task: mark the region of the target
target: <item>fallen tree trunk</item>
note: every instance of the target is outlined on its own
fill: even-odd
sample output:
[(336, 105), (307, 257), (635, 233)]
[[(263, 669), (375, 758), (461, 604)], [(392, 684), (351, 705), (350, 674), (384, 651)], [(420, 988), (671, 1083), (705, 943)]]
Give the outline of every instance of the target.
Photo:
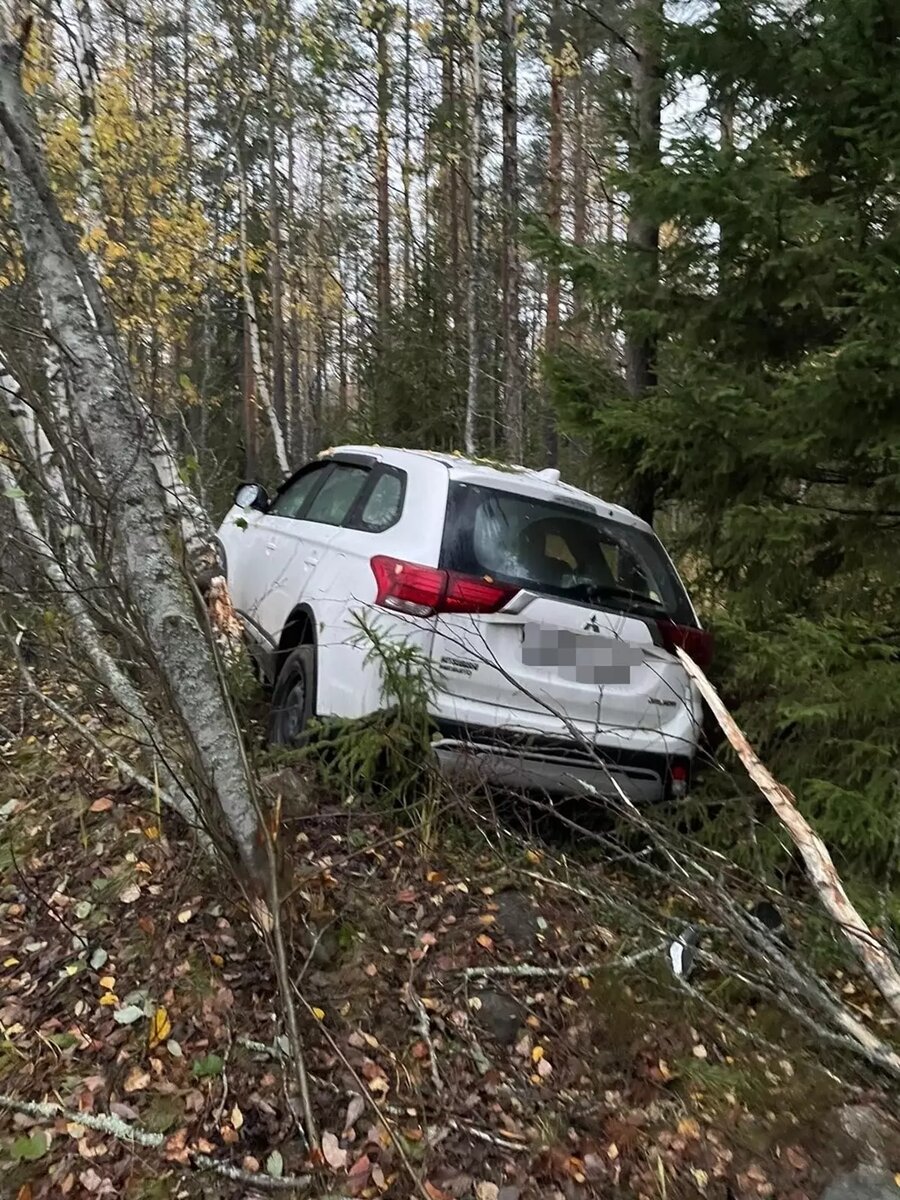
[(765, 797), (801, 855), (811, 883), (821, 904), (839, 926), (852, 951), (893, 1012), (900, 1017), (900, 974), (886, 949), (872, 933), (848, 896), (825, 844), (798, 809), (795, 796), (786, 786), (778, 782), (758, 757), (711, 683), (693, 660), (679, 647), (677, 654), (689, 676), (696, 684), (732, 747), (738, 755), (751, 779)]
[(105, 301), (71, 229), (64, 220), (47, 181), (37, 129), (19, 78), (24, 45), (6, 42), (0, 48), (0, 142), (16, 223), (22, 236), (27, 266), (42, 299), (50, 331), (60, 352), (69, 397), (89, 441), (97, 495), (106, 499), (109, 557), (194, 754), (199, 793), (218, 810), (245, 868), (257, 882), (265, 877), (262, 830), (240, 740), (207, 639), (201, 627), (173, 537), (165, 495), (153, 463), (153, 447), (159, 443), (155, 427), (132, 388), (126, 361)]

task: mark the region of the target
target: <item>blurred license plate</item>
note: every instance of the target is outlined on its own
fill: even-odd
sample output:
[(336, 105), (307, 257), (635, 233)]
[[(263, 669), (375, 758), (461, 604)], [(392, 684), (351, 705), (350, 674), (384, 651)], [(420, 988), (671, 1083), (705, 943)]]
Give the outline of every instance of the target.
[(584, 684), (630, 684), (632, 668), (642, 663), (643, 655), (638, 648), (622, 640), (598, 634), (587, 634), (535, 625), (525, 625), (521, 660), (527, 666), (553, 669), (562, 678)]

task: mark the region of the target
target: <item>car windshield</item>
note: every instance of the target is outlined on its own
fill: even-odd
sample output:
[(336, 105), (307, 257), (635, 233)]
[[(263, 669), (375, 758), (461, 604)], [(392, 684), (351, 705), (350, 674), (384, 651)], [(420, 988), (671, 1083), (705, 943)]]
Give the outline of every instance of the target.
[(477, 576), (488, 576), (537, 592), (603, 608), (649, 616), (667, 615), (679, 624), (696, 624), (685, 591), (656, 537), (651, 533), (568, 504), (537, 500), (520, 494), (454, 481), (450, 486), (441, 560), (443, 568)]

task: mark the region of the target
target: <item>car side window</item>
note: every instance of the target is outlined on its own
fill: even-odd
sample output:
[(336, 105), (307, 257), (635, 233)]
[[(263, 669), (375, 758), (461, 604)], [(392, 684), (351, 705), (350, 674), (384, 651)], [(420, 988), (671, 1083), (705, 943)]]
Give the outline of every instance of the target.
[(365, 484), (368, 474), (368, 468), (338, 463), (314, 498), (308, 510), (304, 515), (304, 519), (330, 525), (339, 525), (343, 523)]
[(376, 481), (359, 515), (359, 524), (366, 530), (372, 532), (380, 532), (387, 529), (395, 523), (399, 517), (401, 509), (404, 489), (404, 483), (401, 475), (388, 472), (380, 476)]
[(318, 486), (324, 472), (327, 468), (326, 463), (305, 471), (276, 496), (268, 511), (270, 515), (296, 519), (302, 510), (304, 504), (314, 488)]

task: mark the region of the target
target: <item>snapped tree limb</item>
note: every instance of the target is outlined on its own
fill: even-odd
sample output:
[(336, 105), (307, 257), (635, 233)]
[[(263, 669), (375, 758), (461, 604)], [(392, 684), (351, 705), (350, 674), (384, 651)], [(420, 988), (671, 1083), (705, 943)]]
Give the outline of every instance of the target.
[(709, 706), (723, 732), (753, 781), (769, 803), (800, 853), (819, 901), (840, 928), (852, 951), (893, 1012), (900, 1017), (900, 975), (889, 954), (870, 930), (847, 894), (827, 847), (799, 810), (793, 793), (776, 779), (757, 756), (746, 737), (724, 705), (716, 690), (696, 663), (679, 647), (677, 654), (689, 676), (695, 683)]

